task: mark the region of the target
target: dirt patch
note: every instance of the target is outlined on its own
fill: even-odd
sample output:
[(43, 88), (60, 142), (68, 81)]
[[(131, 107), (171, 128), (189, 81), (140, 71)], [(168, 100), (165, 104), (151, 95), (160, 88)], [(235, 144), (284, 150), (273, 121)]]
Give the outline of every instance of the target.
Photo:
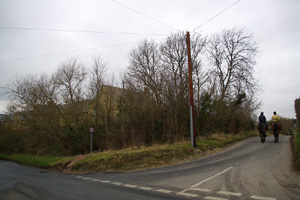
[(65, 166), (61, 172), (65, 173), (68, 169), (75, 165), (76, 163), (85, 158), (85, 156), (83, 155), (80, 155), (76, 156), (76, 158), (70, 162), (70, 163)]

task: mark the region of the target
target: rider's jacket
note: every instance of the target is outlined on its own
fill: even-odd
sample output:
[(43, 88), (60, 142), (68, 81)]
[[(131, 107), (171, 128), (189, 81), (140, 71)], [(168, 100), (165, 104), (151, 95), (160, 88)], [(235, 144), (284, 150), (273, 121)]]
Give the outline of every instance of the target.
[(278, 115), (273, 115), (272, 117), (272, 121), (275, 122), (279, 122), (280, 118)]
[(259, 122), (262, 123), (266, 123), (266, 119), (264, 115), (260, 115), (259, 118)]

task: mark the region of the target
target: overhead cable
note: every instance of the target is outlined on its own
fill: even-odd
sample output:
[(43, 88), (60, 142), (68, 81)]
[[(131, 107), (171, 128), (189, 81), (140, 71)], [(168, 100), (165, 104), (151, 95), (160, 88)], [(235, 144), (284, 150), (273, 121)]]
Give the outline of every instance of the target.
[(113, 0), (112, 0), (113, 2), (118, 4), (126, 8), (139, 14), (154, 21), (163, 25), (167, 27), (176, 31), (178, 31), (178, 29), (176, 29), (162, 22), (147, 15), (132, 8), (117, 1)]
[(12, 27), (0, 26), (0, 29), (17, 30), (21, 30), (38, 31), (45, 31), (62, 32), (67, 32), (84, 33), (88, 33), (105, 34), (116, 34), (133, 35), (150, 35), (163, 36), (167, 36), (167, 34), (149, 33), (143, 33), (125, 32), (107, 32), (103, 31), (85, 30), (77, 30), (59, 29), (51, 29), (45, 28), (47, 29), (37, 28), (19, 27)]
[(74, 53), (78, 52), (94, 50), (99, 49), (114, 47), (123, 46), (125, 45), (138, 43), (139, 42), (134, 42), (132, 43), (127, 43), (114, 45), (99, 47), (87, 49), (75, 50), (71, 51), (63, 52), (48, 54), (43, 55), (33, 56), (18, 58), (4, 60), (0, 60), (0, 62), (6, 62), (22, 60), (30, 59), (35, 58), (46, 57), (59, 55), (64, 54)]
[(226, 11), (232, 7), (236, 4), (240, 2), (242, 0), (239, 0), (237, 1), (226, 8), (214, 16), (209, 19), (205, 22), (200, 25), (193, 30), (193, 32), (197, 29), (204, 25), (205, 24), (212, 20)]

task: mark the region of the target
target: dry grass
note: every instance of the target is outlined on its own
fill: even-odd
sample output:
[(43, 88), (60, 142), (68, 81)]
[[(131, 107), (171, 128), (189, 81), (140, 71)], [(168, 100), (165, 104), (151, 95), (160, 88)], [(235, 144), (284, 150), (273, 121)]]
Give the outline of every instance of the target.
[(197, 158), (207, 154), (207, 153), (215, 150), (224, 148), (225, 146), (234, 142), (258, 134), (255, 132), (247, 132), (249, 133), (237, 134), (224, 134), (222, 133), (209, 135), (208, 137), (201, 137), (197, 139), (197, 148), (195, 149), (191, 146), (189, 142), (178, 143), (171, 145), (156, 145), (151, 147), (137, 148), (131, 148), (123, 150), (115, 151), (110, 151), (94, 154), (92, 157), (88, 156), (84, 159), (75, 164), (70, 171), (77, 172), (83, 172), (90, 171), (94, 172), (105, 171), (114, 171), (135, 170), (144, 169), (173, 164)]
[[(172, 164), (183, 162), (189, 160), (198, 158), (211, 152), (214, 152), (223, 148), (232, 143), (258, 134), (255, 132), (247, 132), (240, 134), (227, 134), (221, 133), (211, 134), (205, 137), (201, 137), (197, 138), (197, 147), (196, 149), (191, 146), (189, 141), (170, 145), (155, 145), (151, 147), (129, 148), (116, 151), (108, 151), (97, 153), (93, 153), (92, 157), (88, 155), (66, 171), (71, 172), (90, 172), (113, 171), (123, 171), (147, 169)], [(56, 170), (60, 170), (75, 158), (73, 157), (52, 157), (40, 156), (18, 155), (8, 155), (0, 154), (0, 159), (5, 159), (14, 161), (32, 166), (39, 167), (48, 168)]]

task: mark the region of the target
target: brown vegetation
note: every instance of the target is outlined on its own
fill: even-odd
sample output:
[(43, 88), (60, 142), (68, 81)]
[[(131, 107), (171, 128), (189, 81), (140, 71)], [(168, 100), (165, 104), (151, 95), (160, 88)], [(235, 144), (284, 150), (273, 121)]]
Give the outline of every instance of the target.
[[(167, 38), (164, 42), (158, 43), (154, 41), (144, 40), (129, 53), (129, 66), (122, 79), (122, 87), (114, 87), (112, 81), (107, 81), (105, 72), (107, 66), (100, 57), (94, 57), (93, 64), (90, 71), (75, 59), (64, 62), (52, 76), (33, 76), (19, 77), (8, 85), (11, 99), (7, 120), (1, 124), (1, 134), (0, 151), (12, 153), (17, 153), (75, 155), (89, 152), (89, 127), (95, 127), (95, 132), (93, 136), (93, 149), (99, 151), (110, 149), (120, 149), (128, 147), (150, 146), (154, 144), (171, 143), (186, 140), (189, 136), (189, 101), (186, 38), (184, 33), (176, 33)], [(258, 90), (257, 84), (253, 76), (253, 69), (258, 51), (252, 35), (243, 29), (234, 28), (209, 37), (194, 34), (191, 40), (195, 102), (196, 135), (207, 135), (215, 132), (236, 133), (254, 128), (255, 112), (259, 105), (255, 97)]]

